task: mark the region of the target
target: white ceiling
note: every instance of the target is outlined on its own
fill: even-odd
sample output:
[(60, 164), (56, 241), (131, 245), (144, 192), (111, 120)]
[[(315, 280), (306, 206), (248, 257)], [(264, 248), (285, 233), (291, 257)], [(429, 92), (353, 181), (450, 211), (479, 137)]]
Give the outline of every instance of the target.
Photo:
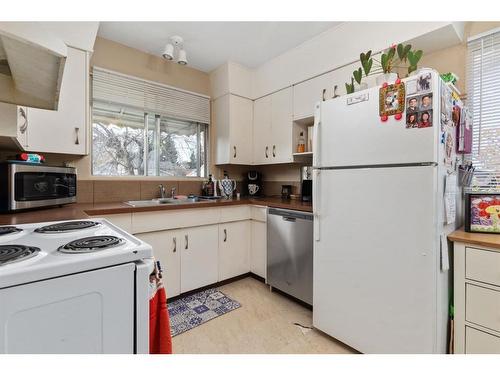
[(250, 68), (254, 68), (328, 29), (340, 24), (340, 22), (100, 22), (98, 36), (153, 54), (160, 56), (170, 36), (179, 35), (183, 37), (190, 66), (206, 72), (211, 71), (228, 60), (239, 63)]

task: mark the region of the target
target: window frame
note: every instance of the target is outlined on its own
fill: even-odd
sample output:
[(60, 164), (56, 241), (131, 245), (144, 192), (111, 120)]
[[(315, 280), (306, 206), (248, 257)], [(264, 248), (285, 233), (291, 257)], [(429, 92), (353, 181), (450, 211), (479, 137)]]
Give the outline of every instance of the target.
[[(94, 141), (93, 137), (94, 125), (94, 103), (100, 101), (93, 99), (91, 103), (91, 145), (90, 149), (91, 157), (91, 176), (99, 178), (124, 178), (185, 179), (204, 179), (208, 174), (208, 170), (210, 154), (209, 150), (210, 144), (209, 131), (210, 125), (198, 122), (190, 121), (168, 117), (158, 113), (149, 112), (143, 109), (139, 109), (125, 105), (116, 103), (112, 104), (135, 111), (141, 111), (144, 113), (143, 130), (143, 174), (133, 175), (103, 175), (94, 173)], [(189, 123), (196, 127), (197, 147), (197, 153), (196, 176), (180, 176), (160, 175), (159, 150), (160, 130), (161, 118)], [(154, 116), (154, 130), (155, 174), (151, 174), (148, 167), (149, 147), (149, 118)], [(202, 160), (201, 153), (202, 147), (204, 147), (204, 160)], [(201, 134), (203, 131), (203, 140)], [(201, 141), (205, 144), (202, 146)]]
[[(482, 128), (482, 119), (484, 114), (488, 118), (489, 112), (483, 113), (484, 102), (481, 94), (485, 83), (483, 64), (490, 62), (491, 58), (483, 53), (484, 41), (492, 37), (492, 41), (497, 43), (500, 38), (500, 28), (496, 28), (469, 38), (467, 39), (467, 65), (466, 69), (467, 83), (467, 101), (473, 115), (472, 152), (466, 158), (475, 168), (472, 184), (467, 191), (498, 191), (500, 188), (500, 160), (498, 158), (491, 163), (485, 162), (482, 155), (482, 137), (484, 136)], [(497, 126), (486, 125), (484, 132), (493, 131), (500, 132), (500, 115), (499, 113)], [(480, 52), (480, 63), (475, 61), (477, 52)], [(492, 105), (491, 100), (486, 103), (487, 107)], [(479, 85), (479, 93), (475, 92)], [(500, 89), (500, 83), (497, 79), (497, 83)], [(500, 52), (496, 52), (497, 56)]]

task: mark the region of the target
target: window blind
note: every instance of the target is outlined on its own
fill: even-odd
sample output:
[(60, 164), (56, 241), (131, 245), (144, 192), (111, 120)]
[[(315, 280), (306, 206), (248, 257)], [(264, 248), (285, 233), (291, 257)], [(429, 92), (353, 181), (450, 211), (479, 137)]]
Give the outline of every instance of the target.
[(468, 52), (467, 85), (468, 105), (472, 112), (473, 118), (473, 138), (471, 160), (476, 169), (472, 183), (472, 188), (478, 189), (496, 190), (500, 189), (500, 30), (468, 40)]
[(150, 112), (163, 115), (171, 118), (207, 124), (210, 124), (210, 104), (209, 97), (175, 88), (162, 84), (118, 73), (94, 66), (92, 80), (92, 90), (93, 100), (106, 103), (134, 107), (145, 112)]

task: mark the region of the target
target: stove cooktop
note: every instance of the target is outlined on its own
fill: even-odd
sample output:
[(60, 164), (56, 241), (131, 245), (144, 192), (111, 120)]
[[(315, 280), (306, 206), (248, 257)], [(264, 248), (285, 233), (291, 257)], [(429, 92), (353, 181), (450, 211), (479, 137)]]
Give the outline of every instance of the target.
[(72, 241), (66, 244), (58, 249), (60, 252), (69, 254), (82, 253), (88, 253), (103, 250), (122, 245), (125, 241), (123, 239), (113, 236), (108, 235), (95, 236), (86, 237)]
[(18, 228), (14, 226), (3, 226), (1, 227), (0, 228), (0, 236), (3, 236), (16, 233), (22, 232), (22, 229)]
[(99, 222), (87, 220), (80, 220), (76, 221), (59, 222), (43, 226), (34, 230), (34, 232), (41, 233), (60, 233), (77, 232), (85, 229), (94, 228), (101, 225)]
[(29, 246), (14, 244), (7, 245), (0, 245), (0, 266), (12, 263), (24, 261), (36, 256), (39, 254), (40, 250), (39, 248), (33, 246)]
[(78, 272), (88, 271), (125, 263), (139, 261), (153, 256), (151, 246), (147, 244), (103, 219), (57, 222), (25, 224), (13, 226), (0, 226), (0, 245), (0, 288), (66, 275)]

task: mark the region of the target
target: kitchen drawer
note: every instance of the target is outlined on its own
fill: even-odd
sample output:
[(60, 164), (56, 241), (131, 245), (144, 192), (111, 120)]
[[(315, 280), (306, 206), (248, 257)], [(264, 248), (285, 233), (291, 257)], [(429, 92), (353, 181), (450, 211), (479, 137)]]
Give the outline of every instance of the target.
[(161, 230), (165, 230), (188, 227), (192, 227), (204, 225), (215, 224), (219, 222), (219, 209), (215, 208), (206, 208), (202, 209), (188, 209), (165, 211), (137, 212), (132, 214), (132, 233), (142, 233)]
[(466, 250), (466, 278), (500, 286), (500, 253), (498, 252), (483, 250), (467, 247)]
[(482, 287), (470, 284), (466, 284), (466, 320), (468, 321), (496, 331), (500, 332), (500, 291)]
[(227, 222), (234, 221), (249, 220), (251, 217), (250, 206), (246, 205), (240, 205), (242, 206), (225, 207), (220, 209), (220, 222)]
[(267, 216), (267, 207), (265, 206), (251, 206), (251, 219), (263, 222), (266, 222)]
[(469, 327), (466, 327), (465, 334), (466, 338), (465, 351), (466, 354), (500, 354), (500, 337)]

